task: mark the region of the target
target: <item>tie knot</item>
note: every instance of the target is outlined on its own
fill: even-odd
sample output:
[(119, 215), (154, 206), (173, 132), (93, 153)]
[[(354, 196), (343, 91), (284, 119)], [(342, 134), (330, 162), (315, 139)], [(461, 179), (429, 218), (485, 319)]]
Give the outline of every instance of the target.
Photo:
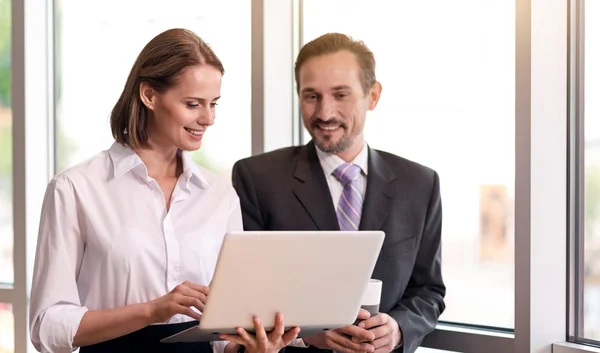
[(344, 187), (349, 183), (357, 179), (360, 173), (361, 169), (358, 165), (349, 163), (344, 163), (338, 167), (334, 170), (333, 175), (341, 182)]

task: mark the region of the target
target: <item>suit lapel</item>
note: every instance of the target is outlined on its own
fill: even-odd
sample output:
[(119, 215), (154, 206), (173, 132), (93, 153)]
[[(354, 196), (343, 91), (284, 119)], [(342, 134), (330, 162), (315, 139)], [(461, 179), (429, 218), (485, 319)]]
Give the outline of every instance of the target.
[(319, 230), (339, 230), (339, 227), (330, 191), (317, 155), (313, 141), (304, 146), (299, 154), (294, 172), (295, 184), (293, 191), (296, 196), (312, 219)]
[(391, 202), (394, 196), (394, 191), (389, 184), (397, 177), (387, 165), (380, 155), (376, 150), (369, 148), (369, 154), (367, 184), (365, 199), (363, 206), (360, 230), (381, 230), (384, 222), (389, 215)]

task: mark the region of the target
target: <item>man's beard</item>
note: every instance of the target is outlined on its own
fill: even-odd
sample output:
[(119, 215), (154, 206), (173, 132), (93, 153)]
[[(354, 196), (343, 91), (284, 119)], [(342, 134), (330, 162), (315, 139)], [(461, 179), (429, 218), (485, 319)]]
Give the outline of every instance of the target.
[[(339, 153), (345, 150), (352, 145), (354, 141), (354, 137), (349, 135), (347, 131), (347, 125), (337, 120), (330, 120), (326, 122), (322, 121), (316, 118), (311, 124), (311, 129), (309, 129), (309, 133), (317, 147), (324, 152), (334, 154)], [(325, 135), (318, 135), (314, 132), (321, 128), (317, 125), (339, 125), (339, 128), (343, 130), (343, 134), (339, 141), (335, 142), (332, 141), (333, 137)]]

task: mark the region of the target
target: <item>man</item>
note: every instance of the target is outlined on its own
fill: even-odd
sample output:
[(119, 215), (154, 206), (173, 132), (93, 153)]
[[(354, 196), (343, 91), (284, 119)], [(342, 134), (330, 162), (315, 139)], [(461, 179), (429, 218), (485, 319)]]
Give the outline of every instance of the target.
[(384, 230), (386, 237), (372, 277), (384, 281), (379, 314), (369, 318), (365, 311), (359, 312), (359, 319), (365, 319), (361, 324), (306, 337), (294, 347), (286, 348), (287, 352), (309, 353), (302, 345), (310, 350), (327, 349), (345, 353), (366, 352), (386, 353), (396, 349), (402, 352), (414, 352), (425, 336), (435, 328), (439, 316), (444, 310), (445, 287), (442, 280), (440, 251), (442, 214), (438, 174), (433, 170), (397, 156), (369, 148), (366, 144), (363, 131), (367, 112), (376, 108), (383, 86), (375, 79), (375, 60), (372, 52), (362, 43), (342, 34), (333, 33), (322, 36), (306, 44), (301, 50), (296, 61), (295, 74), (303, 122), (313, 139), (307, 145), (282, 149), (238, 161), (233, 168), (233, 183), (241, 202), (245, 230)]

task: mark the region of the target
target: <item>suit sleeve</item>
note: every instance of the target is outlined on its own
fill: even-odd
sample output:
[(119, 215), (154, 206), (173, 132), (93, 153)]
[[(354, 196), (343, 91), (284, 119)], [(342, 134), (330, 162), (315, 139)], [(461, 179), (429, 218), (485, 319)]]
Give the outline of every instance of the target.
[(446, 289), (442, 279), (441, 266), (441, 243), (442, 209), (438, 174), (434, 172), (434, 181), (428, 207), (426, 221), (412, 274), (404, 294), (392, 311), (387, 313), (398, 322), (402, 335), (402, 344), (399, 351), (406, 353), (413, 353), (421, 343), (424, 337), (435, 329), (439, 317), (445, 308), (444, 299)]
[(241, 207), (244, 230), (248, 231), (259, 230), (264, 230), (265, 227), (259, 206), (256, 189), (250, 172), (245, 162), (243, 161), (239, 161), (234, 164), (232, 171), (232, 183), (239, 197)]

